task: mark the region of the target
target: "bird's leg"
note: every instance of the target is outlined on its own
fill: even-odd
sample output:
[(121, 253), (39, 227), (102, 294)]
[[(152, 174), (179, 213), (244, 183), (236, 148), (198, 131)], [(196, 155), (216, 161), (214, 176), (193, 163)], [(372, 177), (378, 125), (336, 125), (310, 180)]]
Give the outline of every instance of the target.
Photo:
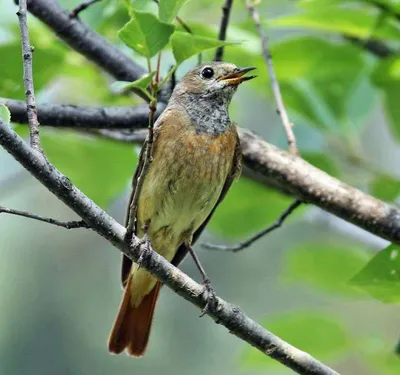
[(191, 245), (187, 245), (189, 251), (202, 277), (204, 286), (204, 290), (203, 293), (206, 293), (206, 304), (204, 307), (200, 316), (201, 317), (208, 313), (212, 309), (214, 308), (217, 301), (216, 294), (214, 289), (211, 284), (211, 282), (199, 260)]
[(132, 245), (133, 249), (137, 249), (138, 246), (140, 250), (140, 251), (138, 260), (136, 262), (140, 268), (142, 264), (145, 260), (148, 254), (149, 254), (151, 243), (147, 233), (148, 232), (149, 222), (146, 222), (144, 226), (143, 225), (143, 230), (144, 234), (142, 238), (135, 242), (132, 242)]

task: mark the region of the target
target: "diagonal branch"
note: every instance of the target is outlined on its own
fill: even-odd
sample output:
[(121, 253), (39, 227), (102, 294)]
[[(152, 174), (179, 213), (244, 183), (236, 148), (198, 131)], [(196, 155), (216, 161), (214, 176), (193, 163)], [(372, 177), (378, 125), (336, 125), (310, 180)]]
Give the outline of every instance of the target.
[(67, 229), (86, 228), (90, 228), (83, 220), (77, 221), (70, 221), (64, 222), (51, 218), (49, 218), (23, 211), (12, 209), (0, 206), (0, 214), (3, 213), (24, 217), (51, 224), (57, 226), (62, 227)]
[(28, 27), (27, 22), (27, 0), (19, 0), (19, 9), (17, 13), (19, 20), (21, 38), (23, 65), (23, 78), (25, 91), (26, 103), (25, 111), (27, 112), (30, 132), (30, 143), (31, 147), (40, 150), (39, 122), (38, 122), (33, 80), (32, 61), (32, 56), (33, 48), (30, 44)]
[[(141, 251), (140, 246), (129, 246), (125, 240), (126, 230), (111, 217), (74, 186), (68, 178), (60, 173), (56, 168), (47, 162), (41, 153), (29, 148), (21, 138), (0, 119), (0, 144), (38, 180), (77, 214), (95, 231), (106, 239), (126, 255), (134, 261), (138, 261)], [(229, 331), (271, 357), (300, 374), (309, 375), (339, 375), (335, 371), (318, 361), (310, 355), (292, 346), (271, 333), (245, 315), (238, 307), (232, 305), (216, 296), (217, 308), (211, 310), (206, 313), (219, 323), (225, 326)], [(178, 294), (200, 308), (204, 308), (206, 303), (203, 293), (203, 287), (194, 281), (155, 252), (151, 251), (141, 263), (143, 267)], [(137, 237), (133, 237), (133, 243), (139, 241)]]
[[(118, 80), (125, 81), (134, 81), (138, 79), (146, 73), (145, 69), (133, 61), (121, 51), (79, 20), (80, 19), (70, 17), (68, 11), (63, 8), (54, 0), (28, 0), (28, 10), (48, 26), (65, 42), (72, 48), (95, 63)], [(140, 90), (134, 91), (146, 100), (147, 99)]]

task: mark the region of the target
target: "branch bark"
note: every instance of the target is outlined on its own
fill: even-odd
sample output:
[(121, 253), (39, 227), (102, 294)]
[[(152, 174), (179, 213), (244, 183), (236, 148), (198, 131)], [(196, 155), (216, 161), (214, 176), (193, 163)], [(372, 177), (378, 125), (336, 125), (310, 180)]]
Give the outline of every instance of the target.
[[(126, 229), (117, 222), (73, 185), (69, 179), (63, 175), (43, 157), (41, 153), (29, 147), (14, 131), (0, 119), (0, 144), (23, 166), (48, 189), (76, 213), (95, 231), (133, 260), (137, 261), (140, 255), (140, 246), (129, 246), (125, 240)], [(271, 357), (300, 374), (307, 375), (338, 375), (338, 373), (306, 353), (292, 346), (271, 333), (245, 315), (238, 307), (216, 297), (217, 307), (206, 313), (216, 321), (225, 326), (229, 331)], [(203, 293), (203, 287), (194, 281), (155, 252), (151, 251), (141, 263), (142, 266), (178, 294), (200, 308), (204, 308), (206, 303)], [(138, 243), (139, 239), (134, 236), (134, 242)]]

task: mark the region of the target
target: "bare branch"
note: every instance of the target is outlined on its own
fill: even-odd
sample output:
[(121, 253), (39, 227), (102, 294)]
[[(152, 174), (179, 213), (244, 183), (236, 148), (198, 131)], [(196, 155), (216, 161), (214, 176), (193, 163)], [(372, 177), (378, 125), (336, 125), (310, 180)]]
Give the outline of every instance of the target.
[[(129, 246), (125, 240), (126, 230), (111, 217), (74, 186), (68, 178), (60, 173), (57, 169), (46, 161), (42, 154), (28, 147), (25, 143), (14, 131), (0, 119), (0, 144), (38, 180), (77, 214), (95, 231), (106, 239), (131, 259), (137, 262), (142, 251), (140, 246)], [(338, 373), (306, 353), (292, 346), (271, 333), (248, 317), (236, 306), (230, 304), (216, 296), (216, 308), (207, 310), (207, 315), (226, 327), (229, 331), (258, 349), (263, 353), (275, 359), (300, 374), (309, 375), (338, 375)], [(200, 308), (204, 308), (206, 304), (206, 299), (203, 295), (203, 287), (197, 283), (154, 251), (148, 251), (141, 263), (143, 267), (178, 294)], [(139, 239), (133, 235), (133, 242), (137, 243)]]
[(244, 241), (234, 245), (219, 245), (206, 243), (202, 244), (203, 248), (211, 250), (217, 250), (233, 252), (237, 252), (242, 250), (250, 246), (256, 241), (269, 233), (274, 230), (280, 227), (290, 214), (294, 212), (303, 202), (297, 199), (286, 209), (272, 225), (260, 231), (248, 239)]
[[(64, 105), (42, 104), (38, 108), (38, 118), (42, 125), (50, 125), (56, 127), (76, 127), (98, 129), (104, 128), (111, 129), (139, 129), (143, 128), (148, 124), (149, 118), (149, 108), (146, 104), (133, 107), (80, 107), (72, 105)], [(27, 123), (26, 107), (25, 102), (11, 99), (0, 98), (0, 104), (5, 104), (9, 109), (11, 113), (11, 121), (19, 123)], [(166, 106), (160, 102), (157, 106), (156, 117), (160, 114)]]
[[(231, 10), (233, 4), (233, 0), (225, 0), (225, 2), (222, 8), (222, 15), (219, 33), (218, 39), (222, 41), (226, 40), (226, 34), (230, 16)], [(224, 46), (221, 46), (217, 48), (217, 49), (214, 61), (223, 61)]]
[(73, 18), (74, 18), (78, 17), (79, 13), (86, 9), (92, 5), (102, 0), (86, 0), (73, 9), (70, 13), (70, 17)]
[(343, 35), (344, 39), (350, 42), (355, 45), (357, 45), (379, 58), (386, 58), (394, 55), (395, 53), (391, 48), (384, 43), (380, 41), (373, 39), (364, 40), (360, 38), (348, 35)]
[(28, 117), (30, 133), (30, 143), (31, 147), (40, 150), (39, 122), (38, 122), (33, 80), (32, 61), (32, 56), (33, 48), (30, 44), (28, 27), (27, 22), (27, 0), (19, 0), (19, 9), (17, 13), (19, 20), (22, 50), (23, 66), (23, 78), (25, 90), (27, 118)]
[(245, 3), (256, 27), (260, 37), (262, 46), (263, 56), (266, 62), (268, 70), (272, 88), (273, 93), (277, 107), (277, 112), (281, 119), (282, 124), (286, 133), (287, 140), (290, 152), (294, 154), (298, 154), (298, 148), (297, 150), (296, 140), (285, 108), (278, 81), (277, 80), (273, 65), (271, 52), (270, 52), (268, 44), (268, 38), (263, 29), (260, 22), (260, 18), (258, 13), (254, 6), (250, 0), (245, 0)]
[[(28, 0), (28, 10), (53, 30), (58, 37), (59, 37), (72, 48), (95, 63), (118, 80), (125, 81), (134, 81), (138, 79), (146, 73), (145, 69), (134, 62), (121, 51), (98, 34), (84, 24), (78, 19), (70, 17), (68, 11), (63, 8), (54, 0)], [(140, 90), (134, 92), (148, 101)]]
[(400, 244), (400, 209), (390, 205), (358, 190), (332, 177), (326, 173), (314, 167), (299, 157), (290, 154), (264, 141), (248, 130), (239, 128), (244, 164), (253, 171), (262, 177), (262, 181), (288, 194), (292, 194), (304, 202), (313, 204), (376, 235), (395, 243)]
[(50, 224), (68, 229), (85, 228), (90, 228), (83, 220), (77, 221), (70, 221), (64, 222), (54, 219), (41, 216), (24, 211), (6, 208), (7, 207), (0, 206), (0, 214), (3, 213), (20, 216), (32, 219)]

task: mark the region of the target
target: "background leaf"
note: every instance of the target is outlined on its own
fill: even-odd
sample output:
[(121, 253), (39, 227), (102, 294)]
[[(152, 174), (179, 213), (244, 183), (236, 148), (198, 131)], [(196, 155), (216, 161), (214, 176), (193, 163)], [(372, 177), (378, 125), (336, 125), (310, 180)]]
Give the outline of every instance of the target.
[(371, 259), (367, 265), (352, 278), (351, 284), (360, 288), (368, 293), (376, 299), (386, 303), (400, 303), (400, 247), (392, 244), (385, 249), (381, 251)]
[(315, 288), (326, 292), (344, 295), (353, 296), (359, 295), (356, 289), (348, 283), (351, 277), (364, 265), (368, 258), (363, 250), (347, 244), (335, 243), (307, 243), (294, 247), (286, 254), (285, 265), (284, 279), (294, 284), (298, 284), (300, 281)]
[(135, 50), (135, 51), (148, 58), (152, 57), (162, 50), (167, 44), (171, 35), (175, 29), (173, 25), (160, 21), (156, 16), (151, 13), (143, 12), (135, 10), (133, 12), (134, 16), (118, 33), (121, 40), (128, 46)]
[(387, 201), (393, 201), (399, 196), (400, 192), (400, 180), (397, 179), (389, 175), (385, 174), (375, 176), (370, 186), (370, 190), (372, 195), (379, 199)]
[(0, 119), (2, 119), (5, 123), (6, 125), (10, 124), (11, 116), (10, 112), (7, 107), (3, 104), (0, 103)]
[[(299, 348), (324, 361), (334, 358), (346, 353), (350, 346), (350, 340), (343, 325), (336, 317), (327, 315), (319, 314), (315, 312), (299, 312), (291, 314), (283, 314), (278, 317), (270, 319), (264, 321), (263, 326), (286, 341)], [(279, 363), (268, 357), (254, 348), (248, 347), (245, 351), (241, 362), (247, 367), (258, 369), (270, 366), (280, 366)]]
[(188, 0), (159, 0), (159, 19), (165, 22), (171, 22), (176, 16), (180, 9)]
[(99, 205), (105, 208), (116, 195), (122, 192), (127, 185), (129, 180), (133, 174), (137, 160), (137, 157), (133, 150), (131, 145), (121, 144), (107, 140), (80, 136), (72, 132), (46, 132), (42, 130), (42, 134), (41, 139), (43, 148), (47, 156), (52, 163), (86, 194)]
[(171, 41), (173, 53), (177, 64), (181, 63), (187, 59), (207, 49), (216, 48), (220, 46), (228, 46), (234, 44), (233, 42), (219, 41), (219, 40), (206, 37), (198, 36), (184, 32), (176, 32), (171, 36)]

